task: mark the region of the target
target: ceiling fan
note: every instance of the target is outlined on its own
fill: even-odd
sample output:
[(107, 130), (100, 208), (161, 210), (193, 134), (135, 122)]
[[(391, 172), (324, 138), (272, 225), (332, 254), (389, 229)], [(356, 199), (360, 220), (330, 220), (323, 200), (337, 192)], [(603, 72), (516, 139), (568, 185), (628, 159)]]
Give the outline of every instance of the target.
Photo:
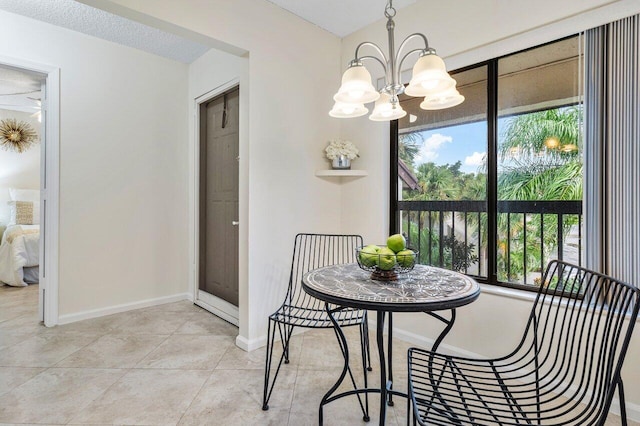
[(6, 97), (14, 97), (9, 99), (4, 102), (0, 101), (0, 109), (8, 109), (26, 112), (32, 112), (31, 117), (38, 119), (41, 123), (41, 113), (42, 105), (40, 97), (24, 96), (26, 95), (35, 93), (39, 93), (39, 90), (34, 92), (20, 93), (8, 93), (0, 94), (0, 99)]

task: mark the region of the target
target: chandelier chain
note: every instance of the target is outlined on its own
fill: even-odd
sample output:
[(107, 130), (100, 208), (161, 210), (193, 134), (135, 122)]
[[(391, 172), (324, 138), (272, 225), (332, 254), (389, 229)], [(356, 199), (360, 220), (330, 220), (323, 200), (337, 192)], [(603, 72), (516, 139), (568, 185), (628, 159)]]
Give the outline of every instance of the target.
[(384, 13), (386, 18), (391, 19), (396, 16), (396, 10), (393, 6), (392, 4), (392, 0), (389, 0), (386, 5), (385, 7), (385, 11)]

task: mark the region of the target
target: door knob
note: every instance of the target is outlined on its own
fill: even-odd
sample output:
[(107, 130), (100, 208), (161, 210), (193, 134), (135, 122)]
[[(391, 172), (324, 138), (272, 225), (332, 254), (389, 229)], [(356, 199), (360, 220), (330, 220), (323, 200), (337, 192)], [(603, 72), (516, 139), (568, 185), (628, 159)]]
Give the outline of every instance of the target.
[(232, 225), (234, 226), (238, 226), (239, 225), (239, 221), (232, 221)]

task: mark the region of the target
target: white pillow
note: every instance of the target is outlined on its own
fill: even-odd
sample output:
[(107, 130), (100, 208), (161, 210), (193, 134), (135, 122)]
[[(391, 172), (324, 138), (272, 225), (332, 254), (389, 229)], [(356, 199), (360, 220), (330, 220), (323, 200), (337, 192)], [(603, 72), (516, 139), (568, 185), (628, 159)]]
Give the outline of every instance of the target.
[(40, 202), (40, 190), (20, 189), (11, 188), (9, 191), (10, 199), (13, 201), (23, 201)]

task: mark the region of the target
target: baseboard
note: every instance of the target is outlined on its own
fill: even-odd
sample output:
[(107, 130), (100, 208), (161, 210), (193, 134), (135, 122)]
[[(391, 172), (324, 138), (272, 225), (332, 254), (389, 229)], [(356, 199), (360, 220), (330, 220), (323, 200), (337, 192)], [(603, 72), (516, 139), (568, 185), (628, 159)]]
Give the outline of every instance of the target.
[(267, 340), (266, 336), (262, 336), (256, 339), (248, 339), (243, 336), (239, 335), (236, 338), (236, 346), (245, 351), (248, 352), (258, 349), (266, 345), (266, 340)]
[[(266, 334), (254, 339), (248, 339), (243, 336), (238, 335), (236, 338), (236, 346), (245, 351), (249, 352), (260, 348), (266, 346), (267, 342), (267, 336)], [(313, 329), (299, 327), (295, 327), (293, 331), (292, 335), (296, 336), (304, 333)], [(279, 333), (276, 333), (275, 341), (280, 341)]]
[(173, 295), (150, 299), (107, 307), (70, 314), (61, 315), (58, 319), (58, 324), (60, 325), (67, 324), (83, 320), (100, 317), (137, 309), (185, 300), (191, 300), (189, 293), (180, 293)]
[[(425, 348), (430, 348), (436, 340), (412, 333), (402, 329), (394, 328), (393, 333), (394, 338), (398, 339), (417, 346)], [(439, 351), (449, 354), (459, 356), (473, 358), (484, 358), (484, 356), (479, 354), (450, 345), (442, 343)], [(640, 422), (640, 405), (627, 401), (625, 402), (628, 419), (633, 421)], [(620, 405), (616, 394), (612, 401), (610, 412), (620, 416)], [(375, 321), (369, 321), (370, 325), (370, 330), (375, 330)], [(570, 396), (575, 389), (571, 387), (566, 396)]]
[[(431, 348), (435, 340), (424, 336), (412, 333), (402, 329), (394, 328), (393, 331), (393, 337), (423, 348)], [(463, 357), (474, 358), (482, 358), (482, 355), (453, 346), (445, 343), (441, 343), (439, 351), (449, 354)], [(375, 322), (371, 324), (370, 320), (370, 329), (375, 330)]]
[[(631, 420), (636, 422), (640, 422), (640, 405), (632, 403), (627, 401), (625, 402), (628, 420)], [(620, 414), (620, 407), (618, 399), (614, 398), (612, 402), (612, 406), (610, 411), (618, 415)]]

